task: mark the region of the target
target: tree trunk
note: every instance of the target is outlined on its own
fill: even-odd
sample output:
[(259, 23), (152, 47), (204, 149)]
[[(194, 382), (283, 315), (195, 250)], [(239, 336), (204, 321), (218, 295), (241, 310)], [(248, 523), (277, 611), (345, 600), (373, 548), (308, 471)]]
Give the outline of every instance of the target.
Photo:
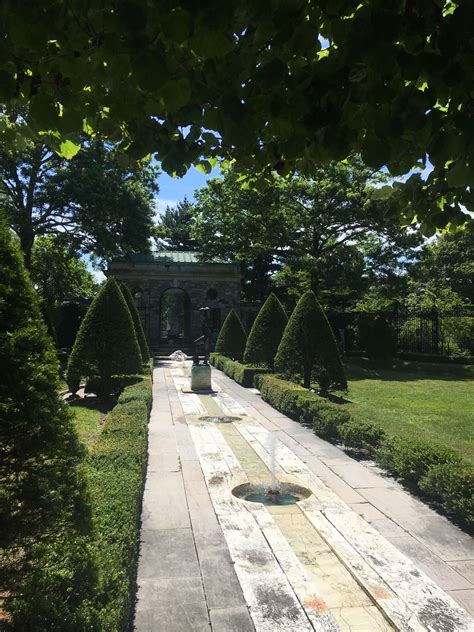
[(19, 234), (20, 240), (20, 247), (23, 252), (24, 256), (24, 263), (27, 270), (31, 270), (31, 264), (32, 250), (34, 242), (34, 235), (32, 227), (28, 226), (21, 229)]
[(304, 368), (304, 373), (303, 384), (304, 388), (305, 388), (309, 389), (311, 385), (311, 368), (305, 367)]

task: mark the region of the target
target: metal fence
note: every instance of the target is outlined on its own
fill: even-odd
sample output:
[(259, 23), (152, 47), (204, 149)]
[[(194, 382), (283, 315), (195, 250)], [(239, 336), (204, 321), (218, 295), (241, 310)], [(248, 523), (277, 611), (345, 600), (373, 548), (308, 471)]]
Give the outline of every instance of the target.
[(391, 329), (399, 352), (421, 353), (447, 355), (459, 353), (471, 354), (474, 343), (472, 336), (474, 332), (474, 315), (473, 311), (441, 312), (436, 309), (420, 312), (393, 311), (379, 312), (328, 312), (328, 318), (339, 341), (344, 351), (364, 351), (360, 344), (359, 328), (362, 322), (369, 323), (379, 317), (384, 317)]

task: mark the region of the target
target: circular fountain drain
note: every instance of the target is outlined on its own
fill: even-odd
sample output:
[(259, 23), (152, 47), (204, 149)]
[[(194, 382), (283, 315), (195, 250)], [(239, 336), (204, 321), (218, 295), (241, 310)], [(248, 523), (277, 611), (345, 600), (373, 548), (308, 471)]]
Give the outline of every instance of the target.
[(199, 421), (204, 421), (212, 423), (230, 423), (241, 420), (241, 417), (233, 416), (203, 416), (199, 417)]
[(280, 483), (277, 489), (272, 489), (271, 485), (255, 485), (247, 483), (237, 486), (232, 490), (232, 494), (238, 498), (251, 502), (260, 503), (266, 505), (291, 505), (307, 498), (311, 495), (311, 491), (301, 486), (289, 483)]

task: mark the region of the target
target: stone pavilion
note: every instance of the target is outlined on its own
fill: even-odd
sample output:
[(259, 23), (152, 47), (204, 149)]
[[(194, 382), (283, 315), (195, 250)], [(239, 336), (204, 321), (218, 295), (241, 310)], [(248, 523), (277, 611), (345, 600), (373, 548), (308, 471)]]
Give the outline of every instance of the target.
[(211, 334), (211, 344), (215, 342), (222, 323), (229, 311), (233, 308), (240, 314), (241, 278), (240, 265), (236, 263), (210, 262), (201, 262), (197, 252), (156, 252), (149, 255), (135, 255), (125, 258), (116, 258), (111, 261), (105, 275), (128, 285), (134, 297), (145, 328), (145, 332), (152, 350), (168, 354), (177, 349), (190, 352), (192, 347), (192, 341), (202, 335), (203, 319), (207, 318)]

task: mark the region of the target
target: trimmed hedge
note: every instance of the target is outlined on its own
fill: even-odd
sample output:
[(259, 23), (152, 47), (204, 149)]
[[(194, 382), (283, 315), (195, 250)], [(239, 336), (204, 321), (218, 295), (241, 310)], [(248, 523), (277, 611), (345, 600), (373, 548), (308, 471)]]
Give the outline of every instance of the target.
[(424, 476), (432, 466), (449, 463), (454, 464), (459, 464), (460, 458), (455, 452), (441, 445), (431, 444), (412, 438), (408, 439), (399, 437), (385, 437), (375, 454), (376, 461), (386, 470), (408, 482), (417, 483)]
[(247, 341), (244, 356), (244, 362), (247, 364), (268, 367), (273, 367), (275, 357), (285, 329), (288, 322), (288, 317), (283, 306), (274, 293), (271, 293), (259, 311), (250, 331)]
[[(126, 387), (140, 382), (143, 378), (143, 374), (137, 374), (133, 375), (115, 375), (110, 377), (110, 393), (114, 396), (118, 396)], [(92, 393), (96, 394), (101, 392), (101, 381), (99, 377), (93, 376), (86, 381), (84, 389), (85, 393)]]
[(426, 474), (419, 482), (420, 489), (430, 496), (441, 501), (442, 506), (447, 511), (464, 518), (468, 526), (474, 529), (474, 474), (473, 469), (462, 464), (443, 463), (436, 465), (432, 465)]
[(210, 354), (210, 360), (212, 365), (219, 370), (221, 370), (244, 387), (254, 387), (254, 378), (258, 375), (271, 373), (271, 369), (260, 367), (245, 365), (237, 361), (230, 359), (223, 355), (214, 352)]
[(255, 383), (261, 394), (262, 398), (282, 413), (298, 421), (312, 426), (318, 435), (327, 438), (337, 438), (340, 426), (349, 422), (350, 414), (348, 410), (336, 404), (331, 403), (316, 394), (300, 386), (271, 375), (256, 375)]
[(98, 613), (101, 630), (125, 631), (129, 629), (132, 613), (138, 558), (139, 530), (142, 499), (147, 461), (147, 430), (149, 413), (152, 401), (151, 377), (143, 377), (139, 383), (126, 387), (120, 396), (116, 405), (107, 416), (98, 439), (91, 444), (86, 461), (86, 473), (89, 485), (95, 530), (95, 536), (92, 546), (98, 564), (99, 574)]
[(291, 315), (282, 337), (275, 359), (275, 367), (279, 372), (296, 381), (302, 378), (303, 386), (309, 389), (313, 378), (317, 380), (322, 393), (326, 394), (332, 390), (347, 390), (347, 382), (338, 347), (332, 330), (325, 313), (312, 291), (307, 291), (301, 297)]
[(339, 434), (345, 446), (357, 449), (364, 449), (372, 453), (377, 448), (381, 445), (386, 436), (385, 431), (375, 423), (351, 420), (350, 422), (339, 428)]
[(255, 375), (255, 386), (260, 389), (262, 398), (282, 413), (298, 421), (312, 426), (316, 434), (324, 438), (343, 441), (347, 447), (368, 450), (378, 464), (390, 473), (417, 486), (419, 490), (429, 495), (468, 527), (474, 527), (474, 472), (455, 452), (443, 446), (429, 443), (419, 440), (388, 436), (382, 427), (376, 424), (353, 419), (347, 406), (334, 404), (322, 398), (315, 393), (291, 382), (285, 381), (275, 375)]
[(241, 360), (245, 350), (247, 339), (246, 333), (241, 321), (235, 310), (231, 308), (223, 324), (218, 336), (215, 347), (215, 352), (226, 356), (235, 360)]
[(96, 376), (100, 378), (100, 395), (109, 395), (111, 387), (111, 376), (119, 374), (136, 374), (142, 370), (142, 357), (131, 314), (122, 292), (114, 278), (109, 278), (102, 287), (90, 306), (80, 326), (73, 349), (70, 355), (66, 373), (66, 381), (70, 390), (74, 393), (78, 390), (81, 378)]
[(124, 283), (120, 283), (120, 288), (130, 312), (142, 357), (143, 363), (146, 363), (149, 359), (151, 354), (148, 345), (144, 331), (142, 322), (134, 299), (128, 286)]

